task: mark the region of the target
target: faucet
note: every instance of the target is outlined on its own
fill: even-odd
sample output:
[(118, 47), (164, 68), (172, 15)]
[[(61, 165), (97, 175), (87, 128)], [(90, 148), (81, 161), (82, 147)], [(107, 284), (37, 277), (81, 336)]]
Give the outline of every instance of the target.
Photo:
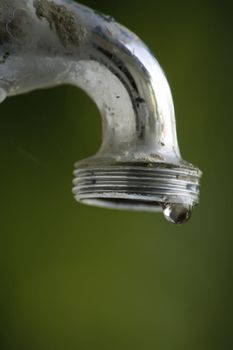
[(198, 203), (201, 171), (181, 158), (176, 132), (175, 114), (171, 92), (166, 78), (159, 64), (151, 52), (137, 36), (110, 17), (70, 0), (0, 0), (0, 103), (7, 97), (28, 92), (32, 90), (64, 84), (72, 84), (82, 89), (95, 101), (102, 118), (102, 144), (98, 152), (93, 156), (75, 164), (73, 193), (76, 199), (85, 204), (111, 208), (135, 210), (160, 211), (164, 213), (165, 218), (174, 223), (179, 224), (186, 222), (190, 217), (194, 206)]

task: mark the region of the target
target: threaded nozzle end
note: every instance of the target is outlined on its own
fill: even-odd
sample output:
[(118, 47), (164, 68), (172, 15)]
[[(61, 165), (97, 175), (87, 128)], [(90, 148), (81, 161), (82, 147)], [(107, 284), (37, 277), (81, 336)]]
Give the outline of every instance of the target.
[[(116, 164), (118, 165), (77, 167), (74, 173), (75, 175), (73, 192), (76, 199), (85, 204), (119, 209), (155, 211), (163, 211), (168, 220), (178, 210), (178, 206), (182, 205), (190, 211), (198, 202), (199, 194), (199, 179), (201, 174), (199, 169), (161, 164), (136, 165), (126, 164)], [(170, 207), (175, 205), (175, 209)], [(169, 207), (174, 209), (169, 211)], [(180, 214), (183, 211), (179, 209)]]

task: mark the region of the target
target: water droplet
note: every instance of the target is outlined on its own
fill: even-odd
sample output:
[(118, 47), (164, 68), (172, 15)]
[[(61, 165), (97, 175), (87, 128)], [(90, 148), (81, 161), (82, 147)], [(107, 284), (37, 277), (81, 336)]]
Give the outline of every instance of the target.
[(7, 96), (6, 91), (1, 88), (0, 89), (0, 103), (2, 103), (5, 99)]
[(164, 217), (169, 221), (175, 224), (182, 224), (186, 222), (190, 219), (192, 212), (192, 206), (187, 204), (176, 204), (178, 203), (170, 204), (171, 203), (164, 205), (163, 211)]

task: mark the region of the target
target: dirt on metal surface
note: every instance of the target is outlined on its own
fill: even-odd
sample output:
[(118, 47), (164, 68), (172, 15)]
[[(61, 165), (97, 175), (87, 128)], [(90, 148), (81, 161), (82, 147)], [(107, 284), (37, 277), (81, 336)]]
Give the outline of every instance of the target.
[(35, 8), (37, 17), (40, 19), (46, 19), (51, 29), (56, 32), (61, 42), (65, 46), (72, 45), (76, 46), (80, 46), (84, 39), (86, 34), (86, 32), (82, 25), (77, 18), (73, 12), (69, 9), (62, 5), (59, 5), (52, 1), (42, 0), (34, 0), (33, 4)]

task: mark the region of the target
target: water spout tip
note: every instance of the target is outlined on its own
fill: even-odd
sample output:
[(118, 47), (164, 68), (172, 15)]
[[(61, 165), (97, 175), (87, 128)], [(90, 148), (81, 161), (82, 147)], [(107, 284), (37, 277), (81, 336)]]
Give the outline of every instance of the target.
[(116, 209), (124, 209), (128, 210), (162, 212), (167, 220), (175, 224), (179, 224), (187, 222), (191, 216), (192, 210), (198, 202), (199, 198), (199, 180), (201, 176), (201, 172), (197, 168), (186, 166), (181, 166), (159, 163), (130, 163), (88, 164), (81, 163), (76, 165), (73, 192), (76, 200), (84, 204)]

